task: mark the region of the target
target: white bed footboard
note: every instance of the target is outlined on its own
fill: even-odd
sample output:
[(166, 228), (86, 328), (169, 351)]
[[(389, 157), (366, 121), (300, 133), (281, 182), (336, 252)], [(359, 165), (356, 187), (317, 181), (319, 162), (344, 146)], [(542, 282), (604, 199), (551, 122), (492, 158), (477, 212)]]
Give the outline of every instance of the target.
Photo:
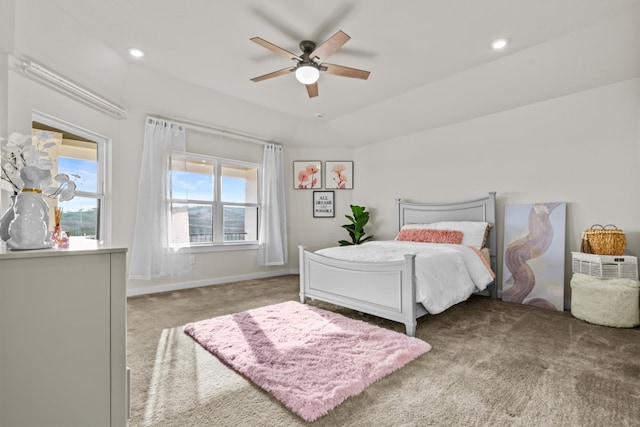
[(415, 336), (416, 318), (427, 313), (424, 309), (416, 305), (415, 262), (415, 255), (407, 254), (404, 261), (377, 263), (352, 262), (334, 259), (306, 251), (303, 246), (299, 246), (300, 266), (300, 301), (304, 304), (306, 298), (315, 299), (360, 311), (405, 324), (407, 336)]

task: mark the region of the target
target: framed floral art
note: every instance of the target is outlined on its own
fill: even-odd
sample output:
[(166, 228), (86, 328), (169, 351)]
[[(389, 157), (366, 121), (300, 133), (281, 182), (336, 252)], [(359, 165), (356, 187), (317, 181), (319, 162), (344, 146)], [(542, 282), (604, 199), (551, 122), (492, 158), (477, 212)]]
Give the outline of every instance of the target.
[(322, 161), (293, 161), (293, 175), (294, 189), (322, 189)]
[(325, 185), (325, 189), (353, 189), (353, 161), (326, 161), (325, 166), (326, 170), (325, 175), (326, 176)]

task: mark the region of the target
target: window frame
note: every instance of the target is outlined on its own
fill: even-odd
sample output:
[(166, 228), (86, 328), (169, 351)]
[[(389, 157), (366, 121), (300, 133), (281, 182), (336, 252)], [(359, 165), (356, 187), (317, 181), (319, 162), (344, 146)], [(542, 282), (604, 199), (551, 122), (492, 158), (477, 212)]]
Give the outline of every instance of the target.
[[(258, 249), (260, 222), (260, 213), (262, 208), (261, 199), (262, 173), (262, 164), (244, 161), (185, 151), (171, 151), (169, 162), (169, 172), (173, 172), (172, 163), (174, 156), (182, 156), (186, 161), (193, 160), (206, 160), (213, 165), (213, 201), (190, 199), (173, 198), (171, 182), (169, 186), (167, 198), (170, 206), (175, 203), (180, 204), (200, 204), (212, 206), (212, 242), (197, 243), (189, 242), (189, 248), (191, 252), (205, 252)], [(222, 172), (223, 166), (233, 166), (244, 167), (257, 170), (256, 179), (256, 203), (226, 202), (222, 201)], [(224, 241), (224, 206), (251, 208), (256, 208), (256, 240)]]
[[(76, 135), (91, 141), (96, 144), (97, 166), (96, 175), (96, 193), (81, 191), (74, 191), (74, 197), (83, 197), (97, 200), (96, 201), (98, 211), (97, 222), (97, 231), (98, 235), (96, 240), (102, 243), (110, 244), (111, 240), (111, 225), (110, 204), (110, 199), (107, 195), (110, 187), (110, 165), (111, 139), (86, 129), (38, 111), (32, 109), (31, 124), (32, 130), (35, 122), (41, 123), (64, 132)], [(49, 214), (53, 215), (53, 211)]]

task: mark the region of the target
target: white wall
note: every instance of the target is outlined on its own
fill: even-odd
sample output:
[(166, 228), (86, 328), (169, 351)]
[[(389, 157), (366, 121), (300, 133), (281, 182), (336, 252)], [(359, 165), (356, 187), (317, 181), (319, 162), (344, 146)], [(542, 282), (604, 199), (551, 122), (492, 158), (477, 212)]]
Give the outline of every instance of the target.
[[(5, 1), (0, 2), (0, 136), (6, 136), (8, 132), (7, 124), (8, 106), (8, 67), (9, 53), (13, 50), (14, 14), (14, 7), (13, 2)], [(2, 208), (2, 204), (0, 199), (0, 208)]]
[[(0, 94), (7, 93), (8, 117), (1, 121), (9, 131), (29, 132), (32, 111), (39, 111), (111, 139), (110, 151), (112, 167), (108, 192), (111, 244), (130, 248), (134, 231), (145, 114), (151, 114), (186, 119), (269, 138), (273, 136), (255, 129), (273, 129), (274, 134), (292, 126), (286, 116), (222, 94), (179, 82), (162, 75), (151, 73), (91, 37), (52, 2), (24, 0), (7, 2), (11, 10), (15, 7), (15, 30), (10, 45), (7, 40), (5, 57), (9, 63), (0, 67), (0, 78), (6, 73), (6, 83), (0, 85)], [(188, 275), (148, 281), (128, 281), (129, 293), (142, 293), (223, 282), (290, 272), (289, 266), (277, 267), (256, 267), (256, 250), (196, 254), (192, 272)], [(124, 107), (128, 114), (126, 120), (117, 120), (27, 77), (19, 69), (18, 58), (30, 58)], [(231, 144), (217, 144), (213, 136), (209, 147), (200, 134), (188, 132), (188, 143), (196, 151), (217, 156), (240, 158), (261, 163), (262, 153), (260, 146), (236, 140)], [(52, 29), (45, 36), (33, 28)]]
[[(510, 203), (567, 202), (567, 221), (566, 294), (568, 297), (571, 268), (570, 251), (579, 251), (581, 231), (594, 223), (615, 224), (626, 232), (628, 240), (627, 253), (640, 255), (640, 193), (637, 186), (640, 181), (640, 79), (634, 79), (518, 108), (465, 122), (372, 145), (355, 150), (357, 197), (364, 204), (371, 207), (373, 214), (373, 233), (380, 237), (392, 238), (395, 233), (394, 198), (400, 198), (420, 202), (449, 202), (483, 197), (489, 191), (497, 191), (498, 221), (503, 222), (504, 205)], [(502, 253), (502, 227), (498, 227), (499, 248)]]
[[(147, 113), (167, 115), (171, 117), (195, 117), (204, 111), (198, 97), (202, 102), (214, 100), (217, 94), (203, 95), (200, 88), (186, 87), (162, 77), (135, 82), (128, 81), (132, 86), (143, 87), (150, 91), (156, 90), (155, 98), (137, 99), (138, 92), (127, 93), (124, 99), (128, 114), (126, 120), (116, 120), (29, 78), (14, 68), (9, 71), (9, 103), (11, 107), (8, 121), (10, 130), (25, 133), (29, 131), (32, 110), (39, 111), (111, 139), (110, 154), (112, 165), (109, 182), (109, 211), (111, 244), (130, 248), (134, 231), (144, 127), (144, 118)], [(148, 281), (130, 280), (128, 284), (129, 294), (136, 294), (182, 288), (273, 275), (290, 273), (289, 266), (275, 267), (256, 267), (256, 249), (226, 252), (196, 253), (192, 273), (178, 277), (170, 277)], [(262, 159), (262, 146), (239, 140), (220, 142), (220, 138), (193, 131), (187, 131), (187, 147), (194, 152), (261, 163)], [(238, 108), (246, 112), (246, 105)], [(137, 77), (140, 73), (128, 73)], [(217, 123), (212, 119), (208, 123)]]
[[(321, 160), (324, 168), (324, 161), (344, 161), (353, 160), (352, 149), (328, 148), (318, 148), (316, 149), (285, 149), (285, 163), (289, 169), (287, 175), (288, 232), (289, 242), (289, 253), (290, 265), (298, 267), (298, 246), (301, 245), (310, 250), (314, 250), (329, 246), (336, 246), (339, 240), (349, 238), (348, 232), (339, 226), (349, 222), (343, 215), (351, 213), (350, 204), (360, 204), (355, 190), (334, 190), (334, 206), (335, 214), (334, 218), (313, 218), (313, 190), (306, 190), (294, 189), (292, 165), (294, 161)], [(324, 169), (322, 172), (323, 186), (326, 173)]]
[[(255, 267), (256, 251), (197, 254), (192, 274), (161, 280), (129, 282), (129, 292), (138, 293), (192, 286), (295, 271), (298, 265), (297, 244), (314, 249), (330, 245), (347, 236), (342, 228), (351, 203), (367, 206), (373, 215), (369, 233), (383, 239), (394, 236), (394, 199), (398, 197), (420, 201), (442, 202), (479, 197), (490, 191), (497, 191), (499, 221), (506, 203), (561, 201), (568, 202), (567, 252), (577, 249), (581, 230), (596, 222), (615, 223), (627, 232), (630, 254), (640, 254), (640, 228), (637, 218), (640, 206), (640, 196), (637, 191), (640, 137), (640, 84), (637, 78), (568, 95), (425, 132), (392, 139), (353, 150), (346, 148), (285, 148), (289, 229), (289, 264), (282, 267)], [(112, 244), (130, 247), (134, 228), (145, 113), (149, 113), (200, 122), (277, 140), (277, 135), (303, 135), (308, 127), (283, 115), (231, 97), (155, 74), (90, 37), (53, 2), (15, 0), (7, 2), (10, 12), (15, 4), (15, 29), (11, 40), (0, 46), (8, 51), (4, 58), (30, 57), (125, 107), (129, 116), (124, 120), (115, 120), (28, 78), (0, 56), (0, 95), (7, 94), (7, 118), (3, 120), (0, 104), (0, 131), (4, 121), (7, 131), (28, 132), (31, 116), (34, 109), (111, 138), (112, 171), (110, 188)], [(294, 190), (291, 169), (293, 160), (354, 160), (355, 190), (335, 191), (336, 218), (312, 218), (312, 190)], [(197, 149), (219, 156), (221, 147), (256, 157), (256, 147), (240, 142), (233, 146), (199, 145)], [(57, 31), (47, 31), (55, 21)]]

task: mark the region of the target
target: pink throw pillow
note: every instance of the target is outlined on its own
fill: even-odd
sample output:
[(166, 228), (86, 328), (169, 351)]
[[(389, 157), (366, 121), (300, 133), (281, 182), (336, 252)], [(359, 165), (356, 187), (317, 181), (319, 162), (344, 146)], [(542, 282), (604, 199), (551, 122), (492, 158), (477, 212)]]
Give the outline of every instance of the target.
[(420, 229), (402, 229), (395, 240), (403, 241), (407, 241), (431, 243), (461, 244), (463, 237), (463, 232), (455, 230), (442, 230)]

